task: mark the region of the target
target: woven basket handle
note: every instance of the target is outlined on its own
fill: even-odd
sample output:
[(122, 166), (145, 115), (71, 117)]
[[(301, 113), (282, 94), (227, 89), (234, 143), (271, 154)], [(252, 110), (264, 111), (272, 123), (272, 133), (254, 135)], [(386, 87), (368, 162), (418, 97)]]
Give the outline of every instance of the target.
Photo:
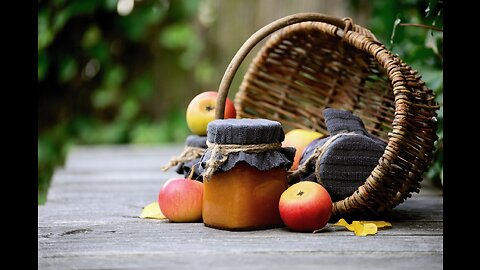
[(350, 18), (341, 19), (318, 13), (298, 13), (278, 19), (263, 27), (256, 32), (245, 42), (232, 59), (226, 70), (222, 79), (218, 90), (217, 103), (215, 114), (216, 119), (223, 119), (224, 117), (225, 104), (229, 89), (236, 72), (244, 59), (254, 46), (266, 37), (276, 31), (284, 27), (294, 24), (307, 21), (316, 21), (328, 23), (336, 26), (342, 29), (348, 30), (353, 28)]

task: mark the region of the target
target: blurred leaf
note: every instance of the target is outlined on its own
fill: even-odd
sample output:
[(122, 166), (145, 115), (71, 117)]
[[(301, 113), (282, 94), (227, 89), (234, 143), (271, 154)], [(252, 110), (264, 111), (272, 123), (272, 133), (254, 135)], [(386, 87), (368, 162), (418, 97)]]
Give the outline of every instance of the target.
[(91, 25), (85, 32), (82, 39), (82, 46), (85, 48), (91, 47), (99, 42), (100, 38), (101, 40), (102, 35), (101, 31), (97, 25)]
[(193, 30), (189, 24), (185, 22), (182, 22), (174, 24), (168, 26), (161, 32), (159, 40), (161, 44), (167, 48), (171, 49), (175, 49), (186, 48), (190, 40), (195, 34)]
[(118, 117), (119, 120), (126, 121), (132, 120), (137, 114), (139, 111), (139, 104), (135, 99), (131, 98), (128, 99), (122, 103)]
[(181, 50), (183, 51), (180, 56), (180, 66), (186, 70), (193, 68), (197, 64), (198, 58), (203, 48), (203, 44), (200, 40), (198, 36), (195, 32), (192, 26), (186, 22), (179, 23), (173, 24), (165, 28), (163, 32), (160, 34), (159, 39), (160, 44), (169, 49), (176, 50)]
[(112, 11), (116, 10), (117, 2), (120, 0), (105, 0), (104, 2), (104, 6), (106, 10)]
[(53, 18), (53, 23), (52, 27), (53, 31), (58, 32), (62, 29), (70, 18), (71, 16), (71, 12), (68, 10), (63, 9), (65, 10), (60, 10)]
[(165, 17), (166, 13), (166, 8), (162, 5), (154, 5), (147, 3), (141, 3), (140, 5), (136, 5), (132, 12), (128, 16), (119, 16), (119, 21), (124, 31), (127, 36), (131, 41), (138, 42), (141, 38), (145, 36), (150, 27), (159, 22)]
[(124, 82), (126, 78), (127, 73), (127, 69), (124, 67), (119, 65), (115, 65), (114, 67), (107, 69), (104, 79), (104, 82), (106, 87), (114, 87), (118, 86)]
[(109, 89), (100, 89), (95, 92), (92, 98), (92, 102), (94, 107), (100, 109), (105, 108), (113, 104), (116, 98), (116, 92)]
[(69, 1), (67, 6), (65, 9), (66, 13), (67, 12), (72, 16), (84, 15), (93, 13), (94, 10), (101, 5), (102, 5), (102, 1), (94, 0), (83, 0), (77, 1), (79, 0), (75, 1)]
[(91, 47), (89, 47), (87, 51), (88, 51), (90, 56), (97, 59), (101, 63), (109, 62), (110, 61), (109, 56), (110, 51), (109, 46), (106, 41), (100, 39), (98, 40), (97, 40), (96, 44)]
[(78, 68), (76, 60), (73, 58), (68, 56), (61, 60), (60, 65), (59, 81), (63, 83), (70, 81), (77, 73)]
[(50, 44), (53, 40), (54, 36), (50, 28), (48, 20), (50, 15), (48, 9), (43, 8), (45, 9), (40, 9), (38, 13), (38, 27), (38, 51), (39, 51), (49, 46)]
[(145, 100), (149, 98), (152, 94), (154, 91), (153, 84), (152, 86), (153, 79), (150, 73), (145, 73), (140, 76), (134, 79), (129, 86), (128, 89), (129, 96), (136, 97), (140, 100)]

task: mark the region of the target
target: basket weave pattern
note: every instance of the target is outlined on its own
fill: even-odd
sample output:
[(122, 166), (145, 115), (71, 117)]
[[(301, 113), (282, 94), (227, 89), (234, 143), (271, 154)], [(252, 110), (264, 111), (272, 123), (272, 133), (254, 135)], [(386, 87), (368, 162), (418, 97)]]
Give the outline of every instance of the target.
[[(419, 74), (400, 59), (387, 50), (368, 29), (353, 24), (349, 18), (341, 20), (321, 14), (308, 13), (293, 15), (275, 22), (263, 28), (275, 27), (267, 31), (274, 32), (250, 64), (234, 100), (238, 118), (265, 118), (281, 122), (286, 131), (296, 128), (312, 129), (327, 134), (322, 110), (327, 107), (348, 110), (361, 118), (367, 130), (387, 142), (386, 150), (377, 165), (362, 185), (349, 197), (333, 203), (333, 216), (355, 213), (379, 214), (394, 207), (419, 190), (423, 174), (431, 163), (436, 139), (436, 112), (438, 108), (432, 90), (426, 87)], [(227, 73), (234, 74), (242, 58), (255, 44), (243, 44), (248, 50), (234, 57), (220, 86), (217, 115), (223, 115), (221, 109), (232, 78)]]

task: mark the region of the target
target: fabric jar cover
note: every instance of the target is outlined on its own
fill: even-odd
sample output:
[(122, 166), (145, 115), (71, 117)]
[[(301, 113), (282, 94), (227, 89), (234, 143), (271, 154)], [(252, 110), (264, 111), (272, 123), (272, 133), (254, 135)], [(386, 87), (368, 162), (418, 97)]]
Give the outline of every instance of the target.
[[(338, 136), (337, 138), (333, 138), (328, 146), (326, 146), (320, 159), (308, 165), (307, 171), (301, 174), (299, 181), (316, 181), (321, 183), (329, 192), (333, 201), (339, 201), (353, 194), (358, 187), (362, 185), (378, 163), (379, 158), (383, 155), (386, 145), (384, 141), (377, 137), (367, 132), (361, 119), (350, 112), (345, 110), (340, 110), (331, 108), (327, 108), (323, 112), (329, 136), (317, 139), (311, 142), (304, 151), (300, 160), (301, 166), (313, 154), (316, 148), (321, 147), (333, 136)], [(317, 179), (315, 171), (318, 165), (320, 179)]]
[[(190, 174), (193, 167), (194, 169), (193, 173), (191, 178), (199, 181), (203, 181), (199, 167), (199, 163), (201, 156), (197, 158), (189, 161), (183, 162), (177, 165), (176, 171), (178, 174), (182, 174), (186, 179)], [(196, 148), (207, 149), (207, 145), (206, 143), (207, 137), (205, 136), (194, 135), (190, 135), (186, 138), (185, 147), (192, 147)]]
[[(219, 172), (227, 171), (233, 168), (238, 162), (244, 162), (256, 168), (261, 171), (269, 170), (274, 168), (281, 167), (288, 169), (291, 167), (295, 153), (295, 148), (289, 147), (281, 147), (281, 143), (285, 137), (283, 128), (279, 122), (266, 119), (252, 119), (248, 118), (236, 119), (233, 118), (229, 119), (220, 119), (214, 120), (208, 124), (207, 131), (207, 142), (216, 145), (238, 145), (242, 146), (249, 145), (254, 145), (269, 144), (279, 143), (280, 147), (257, 153), (245, 151), (241, 151), (229, 153), (227, 159), (214, 171)], [(206, 164), (212, 154), (213, 147), (209, 147), (201, 159), (200, 166), (202, 171), (206, 169)], [(217, 155), (215, 158), (219, 159), (222, 157)]]

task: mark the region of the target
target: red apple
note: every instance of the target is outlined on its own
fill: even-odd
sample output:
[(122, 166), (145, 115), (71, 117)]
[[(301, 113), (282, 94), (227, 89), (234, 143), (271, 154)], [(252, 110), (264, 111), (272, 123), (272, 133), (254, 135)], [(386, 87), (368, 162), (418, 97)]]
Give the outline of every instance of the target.
[[(219, 92), (213, 91), (207, 91), (199, 94), (192, 99), (189, 104), (186, 111), (186, 118), (187, 124), (189, 128), (193, 133), (197, 135), (202, 136), (206, 135), (207, 131), (207, 127), (208, 123), (215, 119), (215, 109), (218, 93)], [(224, 118), (236, 118), (236, 113), (235, 108), (233, 102), (227, 97), (225, 104)]]
[(321, 185), (315, 182), (309, 181), (301, 181), (289, 187), (281, 195), (279, 203), (279, 210), (281, 218), (287, 227), (294, 231), (303, 232), (312, 232), (323, 228), (328, 222), (331, 216), (332, 210), (332, 201), (330, 196), (326, 189)]
[(202, 220), (203, 185), (200, 181), (183, 178), (172, 178), (163, 185), (158, 196), (158, 201), (161, 212), (172, 222), (197, 222)]
[(325, 136), (321, 133), (313, 130), (303, 129), (294, 129), (289, 131), (285, 134), (285, 138), (281, 145), (284, 147), (292, 147), (296, 148), (296, 150), (293, 163), (290, 170), (297, 170), (302, 155), (304, 150), (309, 144), (311, 142), (316, 139)]

